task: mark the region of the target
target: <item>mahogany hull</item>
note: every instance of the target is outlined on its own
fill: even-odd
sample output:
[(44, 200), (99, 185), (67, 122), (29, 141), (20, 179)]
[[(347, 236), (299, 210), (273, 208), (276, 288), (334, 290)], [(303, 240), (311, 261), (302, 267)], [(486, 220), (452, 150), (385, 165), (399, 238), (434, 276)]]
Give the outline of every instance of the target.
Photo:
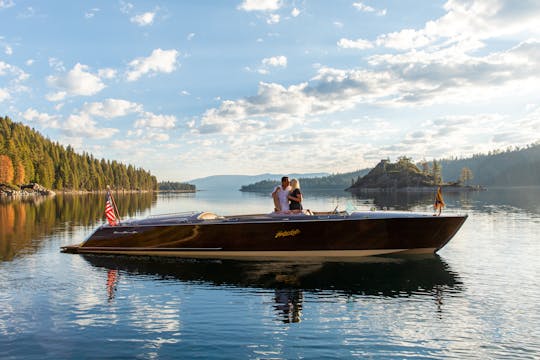
[(202, 258), (293, 257), (351, 257), (395, 253), (434, 253), (444, 246), (456, 233), (465, 221), (466, 216), (451, 216), (385, 217), (379, 218), (355, 216), (315, 216), (308, 217), (261, 220), (246, 218), (226, 218), (222, 220), (202, 221), (195, 223), (138, 223), (115, 226), (101, 226), (82, 244), (63, 248), (65, 252), (172, 256)]

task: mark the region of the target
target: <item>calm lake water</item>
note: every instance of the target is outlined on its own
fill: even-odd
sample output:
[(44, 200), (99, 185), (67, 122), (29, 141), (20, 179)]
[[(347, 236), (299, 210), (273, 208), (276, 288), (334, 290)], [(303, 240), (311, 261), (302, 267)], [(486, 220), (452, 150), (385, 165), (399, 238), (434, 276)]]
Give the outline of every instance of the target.
[[(0, 202), (0, 359), (189, 358), (262, 358), (266, 359), (317, 358), (455, 358), (463, 359), (540, 358), (540, 188), (499, 189), (463, 194), (445, 194), (446, 212), (467, 213), (469, 218), (453, 240), (435, 256), (411, 257), (372, 257), (353, 263), (207, 261), (74, 255), (59, 253), (60, 246), (81, 242), (103, 221), (104, 196), (63, 196), (37, 201)], [(204, 209), (222, 214), (269, 212), (272, 206), (269, 194), (246, 194), (235, 191), (202, 191), (195, 194), (141, 194), (118, 197), (117, 202), (124, 218)], [(360, 209), (381, 208), (422, 211), (431, 211), (432, 194), (385, 194), (354, 196), (345, 192), (306, 192), (305, 207), (318, 210), (353, 207)]]

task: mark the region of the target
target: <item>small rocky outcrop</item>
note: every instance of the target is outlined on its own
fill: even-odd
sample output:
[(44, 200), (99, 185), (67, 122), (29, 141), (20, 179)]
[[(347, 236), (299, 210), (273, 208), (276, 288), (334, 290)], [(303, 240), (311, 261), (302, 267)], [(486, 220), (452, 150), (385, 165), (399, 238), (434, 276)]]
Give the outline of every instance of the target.
[(421, 172), (420, 169), (406, 158), (401, 158), (395, 163), (391, 163), (387, 160), (381, 160), (368, 174), (361, 178), (347, 190), (351, 191), (358, 190), (387, 190), (413, 188), (432, 188), (436, 185), (432, 176)]
[(54, 196), (55, 192), (40, 185), (36, 183), (28, 183), (30, 184), (25, 184), (18, 187), (11, 185), (4, 184), (0, 184), (0, 196), (13, 197), (22, 196), (20, 197), (31, 196)]

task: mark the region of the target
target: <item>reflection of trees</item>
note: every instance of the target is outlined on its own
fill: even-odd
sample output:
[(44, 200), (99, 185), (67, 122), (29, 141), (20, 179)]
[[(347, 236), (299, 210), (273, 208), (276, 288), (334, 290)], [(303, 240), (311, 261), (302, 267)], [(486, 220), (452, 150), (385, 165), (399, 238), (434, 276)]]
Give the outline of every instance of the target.
[[(514, 207), (516, 211), (523, 210), (538, 214), (540, 214), (540, 204), (537, 199), (540, 199), (540, 187), (515, 187), (513, 188), (490, 188), (486, 191), (451, 191), (443, 189), (444, 200), (448, 208), (473, 210), (483, 212), (490, 212), (494, 211), (494, 207), (503, 209), (510, 212)], [(352, 197), (358, 202), (373, 203), (377, 209), (386, 208), (400, 210), (414, 210), (415, 207), (432, 207), (435, 193), (435, 187), (433, 192), (411, 192), (401, 191), (352, 193)]]
[[(60, 195), (50, 198), (41, 197), (0, 201), (0, 260), (11, 260), (23, 249), (31, 246), (33, 240), (41, 238), (46, 235), (53, 233), (56, 228), (60, 227), (71, 232), (78, 226), (92, 226), (104, 219), (105, 196), (93, 194), (83, 195)], [(117, 195), (116, 199), (120, 213), (124, 217), (132, 217), (149, 208), (156, 202), (156, 193), (130, 193)]]
[[(410, 210), (417, 206), (425, 206), (433, 204), (435, 189), (434, 192), (417, 192), (395, 191), (368, 192), (366, 193), (352, 193), (353, 198), (357, 200), (366, 200), (372, 202), (377, 209), (388, 208), (398, 210)], [(445, 198), (446, 200), (446, 193)]]

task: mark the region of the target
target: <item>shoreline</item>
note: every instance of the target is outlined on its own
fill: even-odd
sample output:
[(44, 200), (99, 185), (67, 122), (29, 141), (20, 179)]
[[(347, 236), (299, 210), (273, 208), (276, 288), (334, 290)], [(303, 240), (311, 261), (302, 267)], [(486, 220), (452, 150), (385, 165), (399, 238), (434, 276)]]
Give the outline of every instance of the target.
[[(436, 191), (438, 186), (436, 184), (435, 186), (423, 187), (404, 187), (400, 188), (392, 187), (383, 188), (385, 187), (371, 188), (349, 188), (345, 190), (352, 193), (365, 193), (388, 192), (398, 192), (421, 193), (428, 193)], [(486, 187), (478, 185), (474, 186), (463, 186), (441, 185), (442, 191), (445, 192), (462, 192), (481, 191), (485, 191), (488, 189)]]
[[(39, 197), (52, 197), (58, 195), (76, 195), (99, 194), (104, 194), (109, 190), (66, 190), (48, 189), (36, 184), (31, 187), (17, 189), (13, 187), (4, 184), (0, 184), (0, 198), (7, 199)], [(123, 194), (146, 193), (150, 192), (163, 193), (196, 193), (198, 190), (139, 190), (117, 189), (111, 189), (110, 191), (114, 194)]]

